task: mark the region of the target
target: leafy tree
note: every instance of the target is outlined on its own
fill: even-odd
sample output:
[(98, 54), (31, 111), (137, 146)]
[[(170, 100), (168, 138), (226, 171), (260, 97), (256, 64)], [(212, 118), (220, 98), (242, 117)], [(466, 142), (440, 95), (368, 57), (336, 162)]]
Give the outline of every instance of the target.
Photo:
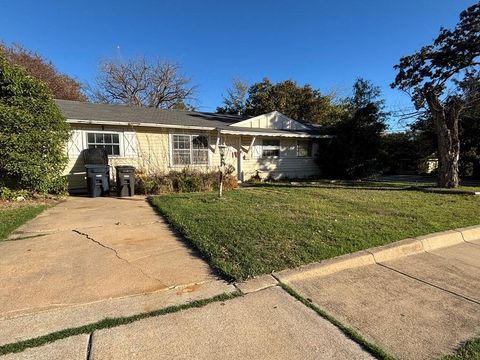
[(429, 113), (426, 113), (421, 116), (413, 123), (409, 126), (412, 133), (414, 140), (416, 148), (418, 160), (419, 159), (435, 155), (438, 147), (437, 142), (437, 136), (436, 136), (433, 124), (433, 120)]
[(46, 193), (63, 193), (67, 187), (65, 180), (61, 175), (66, 164), (65, 145), (69, 137), (69, 129), (68, 125), (53, 101), (47, 85), (35, 78), (27, 74), (26, 70), (9, 62), (5, 56), (0, 55), (0, 186), (5, 186), (15, 189), (24, 189), (35, 192)]
[(182, 107), (188, 108), (187, 102), (192, 99), (196, 88), (190, 85), (190, 79), (180, 74), (180, 65), (171, 62), (158, 60), (150, 61), (143, 57), (122, 61), (104, 60), (100, 62), (99, 70), (94, 87), (91, 91), (91, 99), (95, 102), (121, 104), (167, 109)]
[(54, 98), (67, 100), (86, 101), (87, 99), (83, 93), (81, 84), (70, 76), (60, 73), (51, 62), (46, 60), (40, 55), (26, 49), (20, 45), (14, 44), (9, 47), (0, 42), (0, 53), (12, 63), (22, 67), (26, 70), (28, 74), (46, 83)]
[(416, 140), (413, 131), (407, 131), (405, 132), (385, 133), (381, 138), (381, 150), (379, 156), (379, 165), (382, 173), (393, 174), (408, 172), (415, 173), (417, 170), (419, 158), (419, 154), (417, 151)]
[(217, 107), (216, 111), (217, 113), (239, 115), (244, 115), (246, 111), (246, 98), (248, 90), (248, 85), (244, 82), (237, 78), (233, 79), (232, 87), (227, 90), (227, 95), (223, 97), (223, 107)]
[[(459, 158), (459, 172), (461, 176), (480, 178), (480, 100), (480, 74), (477, 72), (472, 72), (464, 80), (458, 83), (458, 90), (461, 98), (464, 103), (464, 111), (460, 114), (459, 121), (460, 155)], [(431, 114), (427, 112), (418, 118), (410, 127), (414, 136), (415, 143), (419, 158), (423, 158), (431, 155), (437, 153), (437, 139)]]
[(417, 110), (426, 109), (431, 114), (437, 139), (439, 163), (439, 186), (448, 188), (457, 187), (459, 183), (459, 166), (460, 148), (459, 119), (469, 104), (459, 93), (459, 83), (479, 67), (480, 45), (480, 1), (468, 8), (460, 14), (460, 20), (453, 30), (441, 28), (440, 33), (431, 45), (425, 46), (412, 55), (403, 57), (395, 68), (398, 72), (392, 87), (401, 89), (410, 93)]
[(459, 122), (460, 144), (460, 156), (459, 169), (462, 176), (470, 176), (476, 178), (480, 178), (480, 74), (477, 70), (476, 72), (470, 72), (462, 81), (458, 82), (458, 86), (462, 93), (461, 97), (464, 103), (463, 107), (464, 109), (460, 115)]
[(333, 125), (339, 118), (344, 110), (342, 106), (334, 103), (333, 95), (322, 95), (319, 90), (314, 89), (309, 85), (300, 86), (295, 82), (291, 80), (282, 81), (273, 85), (268, 78), (264, 78), (261, 82), (253, 84), (249, 89), (245, 113), (246, 115), (255, 116), (274, 111), (278, 111), (294, 119), (324, 125)]
[(347, 112), (332, 130), (334, 137), (329, 143), (325, 144), (320, 152), (319, 161), (327, 176), (350, 178), (359, 178), (372, 175), (381, 170), (379, 159), (381, 148), (381, 136), (386, 127), (385, 120), (387, 115), (384, 111), (384, 102), (381, 98), (380, 89), (364, 79), (358, 78), (353, 87), (353, 96), (347, 99)]

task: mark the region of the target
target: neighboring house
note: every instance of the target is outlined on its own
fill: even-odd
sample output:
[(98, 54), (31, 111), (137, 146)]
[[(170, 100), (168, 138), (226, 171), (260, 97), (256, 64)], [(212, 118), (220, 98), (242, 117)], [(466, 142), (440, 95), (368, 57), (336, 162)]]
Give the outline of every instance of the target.
[(436, 171), (437, 171), (439, 166), (439, 162), (438, 158), (435, 153), (434, 153), (429, 156), (421, 159), (418, 164), (418, 172), (421, 174), (431, 174)]
[(85, 170), (81, 153), (84, 149), (101, 146), (107, 150), (110, 165), (132, 165), (142, 172), (168, 172), (172, 170), (180, 170), (186, 167), (203, 171), (217, 170), (220, 163), (218, 144), (227, 145), (226, 162), (235, 168), (235, 174), (240, 181), (246, 181), (257, 174), (263, 178), (267, 177), (278, 178), (302, 178), (319, 176), (319, 168), (315, 160), (319, 139), (329, 137), (320, 134), (318, 129), (290, 118), (278, 112), (274, 112), (250, 118), (241, 116), (135, 107), (87, 103), (63, 100), (54, 100), (72, 128), (72, 135), (67, 147), (69, 162), (66, 172), (70, 190), (79, 190), (85, 188)]

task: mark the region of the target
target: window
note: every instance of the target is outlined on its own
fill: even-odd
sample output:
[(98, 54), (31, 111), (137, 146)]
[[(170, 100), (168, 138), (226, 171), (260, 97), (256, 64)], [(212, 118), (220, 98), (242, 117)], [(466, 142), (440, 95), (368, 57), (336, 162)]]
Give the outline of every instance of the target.
[(173, 165), (204, 165), (208, 164), (208, 137), (205, 135), (172, 135), (172, 161)]
[(312, 155), (312, 143), (308, 140), (298, 140), (297, 143), (297, 157), (311, 157)]
[(93, 133), (89, 132), (87, 135), (87, 145), (89, 149), (94, 148), (105, 148), (107, 155), (111, 155), (120, 156), (120, 147), (119, 134), (111, 133), (107, 133), (97, 132)]
[(262, 145), (262, 157), (279, 157), (280, 155), (280, 140), (270, 139), (264, 139)]

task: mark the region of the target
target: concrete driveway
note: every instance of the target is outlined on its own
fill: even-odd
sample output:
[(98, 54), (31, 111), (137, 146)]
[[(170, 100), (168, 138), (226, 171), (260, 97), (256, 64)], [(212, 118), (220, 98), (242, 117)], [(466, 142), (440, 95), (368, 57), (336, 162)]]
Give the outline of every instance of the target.
[[(173, 232), (163, 220), (150, 206), (143, 197), (125, 198), (97, 198), (69, 197), (66, 201), (48, 210), (16, 231), (9, 240), (0, 243), (0, 327), (8, 330), (0, 334), (0, 344), (37, 336), (66, 327), (82, 325), (83, 321), (96, 321), (108, 316), (123, 316), (122, 312), (113, 313), (104, 302), (113, 302), (118, 309), (120, 299), (137, 296), (135, 310), (129, 308), (127, 313), (148, 311), (162, 306), (189, 300), (193, 297), (207, 297), (230, 290), (224, 282), (217, 279), (207, 264)], [(31, 330), (42, 316), (43, 328)], [(98, 320), (93, 313), (95, 307), (102, 307)], [(158, 299), (161, 293), (170, 298), (166, 303)], [(59, 313), (59, 321), (45, 326)], [(82, 305), (89, 315), (80, 316)], [(150, 297), (137, 297), (150, 293)], [(152, 300), (153, 293), (157, 300)]]

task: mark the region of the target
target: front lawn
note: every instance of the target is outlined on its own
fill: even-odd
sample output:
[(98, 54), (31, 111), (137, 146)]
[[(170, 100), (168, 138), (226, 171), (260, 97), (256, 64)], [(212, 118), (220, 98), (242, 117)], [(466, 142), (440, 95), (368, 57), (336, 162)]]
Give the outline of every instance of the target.
[(42, 212), (48, 205), (43, 204), (39, 205), (37, 204), (33, 205), (11, 206), (4, 206), (0, 204), (0, 241), (6, 239), (15, 229), (29, 220), (32, 219)]
[(228, 278), (242, 280), (252, 276), (292, 267), (384, 244), (402, 239), (455, 228), (480, 224), (480, 198), (473, 196), (427, 193), (405, 189), (382, 189), (370, 188), (363, 184), (359, 188), (352, 186), (300, 186), (270, 185), (227, 192), (221, 200), (215, 193), (200, 193), (167, 195), (152, 198), (152, 203), (168, 220), (178, 230), (201, 251), (208, 261)]
[(455, 354), (446, 356), (441, 359), (443, 360), (476, 360), (480, 359), (480, 338), (476, 338), (468, 341), (455, 351)]

